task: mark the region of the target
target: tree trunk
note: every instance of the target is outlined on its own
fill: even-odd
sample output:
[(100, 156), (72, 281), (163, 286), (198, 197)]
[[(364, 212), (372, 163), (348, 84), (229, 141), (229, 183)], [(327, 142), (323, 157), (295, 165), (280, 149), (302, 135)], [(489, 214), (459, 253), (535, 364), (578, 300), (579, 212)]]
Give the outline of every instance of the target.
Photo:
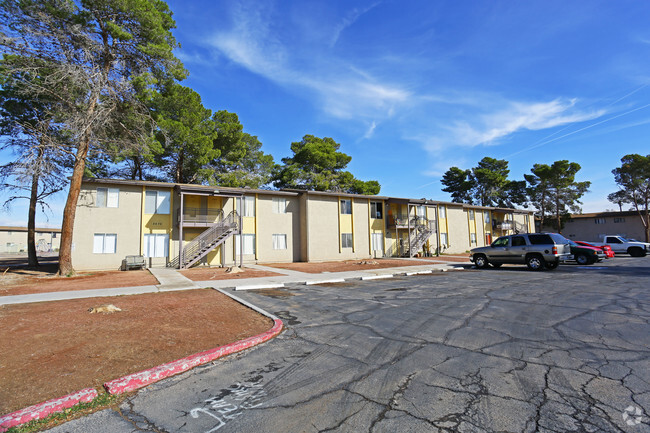
[(75, 162), (73, 172), (71, 178), (70, 187), (64, 210), (61, 232), (61, 236), (59, 258), (59, 276), (68, 276), (74, 274), (74, 269), (72, 263), (71, 256), (73, 229), (77, 204), (84, 172), (85, 168), (86, 158), (89, 148), (90, 137), (86, 135), (80, 141), (75, 158)]
[[(38, 197), (39, 174), (38, 167), (32, 175), (32, 180), (28, 216), (27, 246), (28, 248), (28, 267), (33, 268), (37, 268), (39, 265), (37, 255), (35, 240), (35, 222)], [(40, 168), (43, 151), (42, 147), (39, 146), (38, 151), (37, 166)]]

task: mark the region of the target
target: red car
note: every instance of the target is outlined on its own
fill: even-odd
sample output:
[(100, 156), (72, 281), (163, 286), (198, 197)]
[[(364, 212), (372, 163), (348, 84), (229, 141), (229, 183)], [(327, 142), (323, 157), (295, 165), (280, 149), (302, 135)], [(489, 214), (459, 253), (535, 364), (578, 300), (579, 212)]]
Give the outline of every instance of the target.
[(584, 241), (573, 241), (576, 243), (580, 245), (594, 248), (602, 250), (605, 254), (607, 258), (613, 258), (615, 254), (609, 245), (600, 246), (596, 246)]

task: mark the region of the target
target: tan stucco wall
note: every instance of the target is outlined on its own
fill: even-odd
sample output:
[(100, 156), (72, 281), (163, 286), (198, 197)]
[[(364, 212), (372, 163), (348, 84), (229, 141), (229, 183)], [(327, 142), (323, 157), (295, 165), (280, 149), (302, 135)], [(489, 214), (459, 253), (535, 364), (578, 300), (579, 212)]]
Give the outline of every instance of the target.
[[(72, 264), (76, 270), (113, 269), (119, 269), (125, 256), (142, 254), (141, 247), (141, 222), (142, 186), (119, 186), (119, 200), (117, 208), (99, 208), (95, 207), (97, 185), (82, 185), (76, 213), (73, 233)], [(93, 254), (93, 238), (95, 233), (117, 234), (116, 253), (112, 254)]]
[[(645, 234), (644, 229), (639, 217), (635, 215), (625, 215), (625, 222), (614, 223), (614, 216), (609, 216), (605, 217), (605, 224), (595, 224), (595, 218), (583, 218), (567, 221), (562, 231), (562, 235), (570, 239), (575, 240), (599, 242), (600, 235), (619, 235), (641, 241), (645, 241)], [(548, 226), (541, 228), (545, 231), (556, 231), (554, 227)]]
[[(286, 213), (282, 214), (273, 212), (273, 195), (258, 195), (258, 203), (257, 225), (258, 259), (261, 262), (291, 262), (300, 260), (300, 200), (296, 197), (275, 196), (278, 198), (285, 198), (287, 205)], [(273, 250), (273, 234), (285, 234), (287, 238), (287, 250)]]
[(442, 252), (456, 254), (463, 253), (470, 249), (469, 240), (469, 233), (467, 212), (462, 207), (452, 206), (447, 206), (448, 239), (449, 246)]

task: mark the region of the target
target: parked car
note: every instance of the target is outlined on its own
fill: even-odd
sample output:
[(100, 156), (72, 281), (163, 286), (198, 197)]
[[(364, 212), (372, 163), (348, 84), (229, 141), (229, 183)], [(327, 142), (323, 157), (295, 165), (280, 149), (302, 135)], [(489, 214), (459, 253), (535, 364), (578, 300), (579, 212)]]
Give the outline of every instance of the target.
[(499, 237), (489, 246), (471, 249), (470, 260), (479, 268), (486, 268), (490, 265), (498, 267), (505, 263), (512, 264), (526, 264), (530, 270), (555, 269), (561, 261), (566, 261), (572, 259), (570, 241), (557, 233), (524, 233)]
[(577, 244), (584, 246), (597, 248), (602, 250), (605, 254), (606, 258), (611, 258), (615, 257), (615, 253), (614, 252), (609, 245), (596, 246), (588, 242), (580, 241), (573, 241)]
[(606, 257), (604, 252), (598, 248), (590, 246), (584, 246), (577, 243), (571, 240), (569, 240), (571, 247), (571, 254), (573, 255), (573, 259), (580, 265), (589, 265), (601, 261)]
[(591, 242), (594, 246), (609, 245), (615, 253), (626, 253), (634, 257), (645, 257), (650, 251), (650, 243), (640, 242), (635, 242), (618, 235), (600, 235), (600, 242)]

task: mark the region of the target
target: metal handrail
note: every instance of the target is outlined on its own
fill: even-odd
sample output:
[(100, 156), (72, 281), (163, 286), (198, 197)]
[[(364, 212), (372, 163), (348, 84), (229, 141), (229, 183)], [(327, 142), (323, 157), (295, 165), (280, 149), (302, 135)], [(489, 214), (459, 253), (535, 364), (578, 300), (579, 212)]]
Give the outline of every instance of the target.
[[(223, 219), (223, 209), (211, 209), (188, 207), (184, 207), (182, 215), (183, 222), (194, 223), (214, 223), (218, 222)], [(181, 219), (181, 211), (180, 207), (177, 211), (177, 220), (180, 221)]]
[(175, 258), (170, 262), (169, 266), (183, 268), (191, 265), (202, 257), (201, 253), (205, 252), (205, 248), (212, 246), (217, 241), (227, 232), (237, 230), (238, 228), (239, 214), (235, 211), (231, 211), (227, 217), (222, 219), (203, 232), (183, 247), (182, 254)]

